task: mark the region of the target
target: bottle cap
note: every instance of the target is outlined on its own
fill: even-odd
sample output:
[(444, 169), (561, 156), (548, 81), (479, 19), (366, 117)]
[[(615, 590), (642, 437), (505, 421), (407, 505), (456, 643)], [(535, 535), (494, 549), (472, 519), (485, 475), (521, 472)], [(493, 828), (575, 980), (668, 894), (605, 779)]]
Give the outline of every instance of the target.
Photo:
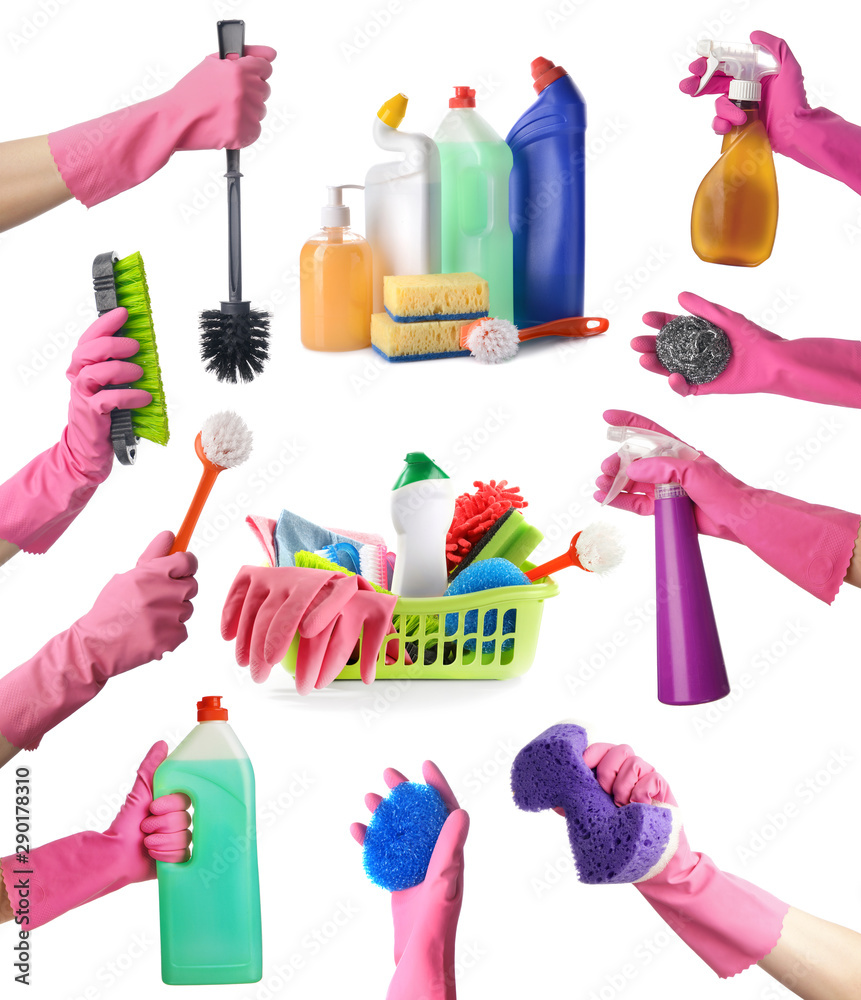
[(758, 81), (754, 81), (733, 79), (730, 83), (728, 98), (732, 101), (760, 102), (762, 93), (762, 84)]
[(539, 57), (531, 62), (531, 70), (534, 82), (533, 84), (535, 91), (540, 94), (548, 85), (563, 76), (568, 75), (562, 66), (557, 66), (551, 61), (543, 57)]
[(449, 98), (449, 108), (474, 108), (476, 103), (475, 100), (475, 90), (465, 86), (455, 86), (455, 97)]
[(344, 188), (363, 189), (362, 185), (346, 184), (348, 185), (328, 186), (328, 204), (322, 207), (321, 221), (323, 228), (348, 228), (350, 224), (350, 207), (343, 204), (342, 193)]
[(405, 115), (408, 103), (408, 99), (403, 93), (399, 93), (382, 105), (377, 114), (378, 118), (385, 124), (392, 128), (397, 129), (401, 123)]
[(447, 474), (441, 469), (423, 452), (409, 452), (405, 458), (405, 466), (393, 489), (395, 490), (415, 482), (437, 479), (448, 479)]
[(198, 722), (213, 721), (228, 721), (228, 712), (226, 708), (221, 707), (221, 696), (204, 696), (197, 704)]

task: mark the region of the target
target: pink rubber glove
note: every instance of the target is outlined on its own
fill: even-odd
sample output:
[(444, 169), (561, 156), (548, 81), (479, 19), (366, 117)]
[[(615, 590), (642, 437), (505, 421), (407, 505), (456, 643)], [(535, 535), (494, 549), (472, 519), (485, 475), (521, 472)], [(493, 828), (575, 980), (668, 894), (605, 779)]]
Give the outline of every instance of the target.
[[(379, 594), (363, 577), (355, 577), (359, 589), (328, 622), (323, 623), (324, 614), (318, 614), (315, 621), (306, 620), (299, 627), (300, 639), (297, 654), (295, 682), (298, 693), (303, 695), (326, 687), (336, 679), (350, 659), (361, 637), (360, 675), (365, 685), (375, 681), (377, 660), (385, 637), (393, 632), (392, 615), (398, 597), (392, 594)], [(333, 610), (330, 605), (325, 612)]]
[(98, 486), (111, 472), (114, 454), (110, 438), (110, 411), (116, 408), (140, 408), (153, 401), (150, 393), (139, 389), (115, 389), (101, 391), (104, 386), (128, 383), (142, 377), (140, 365), (119, 359), (130, 357), (138, 352), (138, 342), (131, 338), (111, 336), (127, 321), (127, 310), (119, 307), (98, 318), (81, 336), (66, 374), (72, 385), (67, 424), (58, 443), (36, 457), (0, 488), (0, 538), (28, 552), (42, 554), (57, 540), (86, 505)]
[[(772, 148), (806, 166), (844, 183), (861, 194), (861, 128), (848, 122), (825, 108), (809, 108), (801, 68), (784, 39), (757, 30), (750, 34), (750, 42), (760, 45), (776, 59), (780, 67), (779, 72), (762, 78), (761, 114)], [(719, 134), (724, 134), (746, 121), (745, 112), (728, 100), (729, 77), (717, 70), (700, 94), (719, 94), (713, 128)], [(694, 96), (706, 67), (706, 59), (702, 57), (692, 62), (689, 69), (693, 75), (681, 81), (680, 90)]]
[[(682, 292), (677, 299), (683, 309), (712, 323), (724, 330), (732, 344), (733, 354), (723, 372), (711, 382), (700, 385), (689, 385), (680, 373), (669, 374), (657, 357), (655, 336), (638, 336), (631, 341), (631, 348), (641, 353), (640, 364), (647, 370), (666, 377), (671, 388), (680, 395), (735, 394), (765, 392), (813, 402), (860, 408), (861, 404), (861, 342), (820, 337), (789, 341), (755, 324), (742, 315), (689, 292)], [(652, 311), (642, 317), (646, 325), (658, 330), (675, 318), (674, 314)]]
[[(711, 458), (701, 453), (694, 461), (660, 457), (636, 460), (628, 466), (629, 483), (610, 505), (642, 515), (654, 514), (654, 485), (670, 482), (680, 482), (695, 505), (695, 518), (700, 533), (741, 543), (786, 577), (826, 603), (832, 602), (848, 571), (859, 529), (860, 515), (828, 507), (808, 503), (768, 490), (755, 489), (736, 479)], [(607, 410), (603, 416), (609, 425), (647, 428), (675, 437), (671, 432), (640, 415), (622, 410)], [(595, 499), (602, 502), (620, 466), (619, 456), (615, 453), (602, 463), (602, 475), (596, 481)]]
[(97, 695), (109, 678), (155, 659), (176, 648), (188, 637), (185, 623), (194, 611), (191, 602), (197, 592), (197, 558), (189, 553), (168, 554), (175, 538), (172, 532), (164, 531), (151, 542), (131, 571), (113, 576), (100, 593), (91, 610), (67, 630), (51, 639), (35, 656), (0, 679), (0, 733), (13, 747), (35, 750), (43, 735)]
[[(394, 926), (394, 954), (396, 970), (386, 995), (387, 1000), (456, 1000), (455, 946), (457, 925), (463, 900), (464, 848), (469, 829), (469, 816), (459, 805), (450, 786), (435, 764), (426, 760), (422, 769), (424, 781), (438, 791), (450, 811), (434, 849), (425, 879), (417, 886), (392, 893), (392, 910)], [(390, 768), (384, 772), (385, 784), (391, 789), (408, 779), (397, 770)], [(360, 846), (364, 843), (367, 826), (355, 822), (351, 827), (351, 834)], [(372, 813), (383, 799), (378, 794), (370, 793), (364, 798), (368, 808)]]
[(250, 666), (252, 679), (259, 684), (267, 679), (273, 666), (284, 658), (300, 625), (304, 624), (305, 634), (315, 635), (334, 620), (349, 600), (358, 590), (358, 578), (341, 573), (296, 567), (265, 567), (243, 566), (236, 575), (224, 603), (221, 622), (221, 636), (228, 641), (236, 639), (236, 661), (241, 666)]
[(5, 887), (17, 922), (28, 931), (43, 925), (68, 911), (132, 883), (154, 879), (156, 872), (155, 861), (180, 862), (188, 860), (191, 840), (188, 796), (172, 794), (153, 800), (152, 780), (155, 771), (167, 755), (167, 744), (160, 740), (151, 748), (139, 767), (133, 788), (110, 827), (104, 832), (87, 831), (55, 841), (26, 853), (13, 854), (0, 860)]
[(271, 74), (276, 51), (266, 46), (246, 46), (244, 57), (232, 55), (223, 60), (212, 53), (165, 94), (49, 135), (50, 149), (64, 183), (73, 196), (89, 208), (139, 184), (161, 169), (175, 151), (248, 147), (259, 137), (270, 89), (266, 81)]
[[(726, 978), (743, 971), (769, 954), (781, 937), (783, 921), (790, 906), (748, 882), (720, 870), (709, 857), (691, 850), (682, 827), (677, 849), (663, 870), (651, 878), (634, 885), (667, 924), (720, 976)], [(665, 780), (627, 745), (596, 743), (588, 747), (583, 755), (584, 762), (595, 771), (601, 787), (612, 796), (619, 807), (631, 802), (677, 804)]]

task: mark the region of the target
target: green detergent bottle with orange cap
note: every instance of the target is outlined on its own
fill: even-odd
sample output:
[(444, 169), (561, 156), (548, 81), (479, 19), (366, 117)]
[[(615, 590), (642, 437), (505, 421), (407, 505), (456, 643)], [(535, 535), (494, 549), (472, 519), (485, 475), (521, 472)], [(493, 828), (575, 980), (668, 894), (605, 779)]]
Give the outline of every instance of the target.
[(154, 796), (185, 792), (192, 802), (192, 841), (190, 861), (182, 863), (157, 862), (161, 939), (162, 976), (164, 983), (180, 985), (254, 983), (262, 979), (262, 949), (259, 880), (257, 861), (254, 776), (250, 760), (228, 722), (228, 713), (219, 696), (208, 696), (197, 703), (198, 724), (161, 765), (154, 775)]

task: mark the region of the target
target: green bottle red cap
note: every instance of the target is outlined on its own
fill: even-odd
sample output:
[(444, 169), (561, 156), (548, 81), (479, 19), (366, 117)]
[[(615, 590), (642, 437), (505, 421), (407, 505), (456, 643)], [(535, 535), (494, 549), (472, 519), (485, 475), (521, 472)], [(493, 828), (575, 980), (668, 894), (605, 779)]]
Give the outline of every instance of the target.
[(227, 709), (221, 706), (221, 696), (204, 696), (197, 704), (197, 710), (198, 722), (211, 721), (228, 721), (228, 713)]
[(447, 474), (441, 469), (423, 452), (410, 452), (405, 457), (405, 466), (393, 488), (395, 490), (407, 485), (417, 482), (435, 479), (448, 479)]

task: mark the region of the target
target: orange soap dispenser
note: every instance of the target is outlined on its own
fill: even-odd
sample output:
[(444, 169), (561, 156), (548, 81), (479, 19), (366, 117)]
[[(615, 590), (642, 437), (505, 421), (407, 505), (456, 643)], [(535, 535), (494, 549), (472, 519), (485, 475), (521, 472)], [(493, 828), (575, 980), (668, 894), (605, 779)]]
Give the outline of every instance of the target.
[(344, 188), (362, 189), (361, 185), (328, 186), (328, 204), (322, 208), (322, 229), (305, 243), (300, 254), (300, 285), (301, 341), (307, 349), (330, 352), (356, 350), (370, 346), (370, 321), (372, 309), (373, 260), (370, 244), (361, 236), (350, 229), (350, 208), (342, 203)]
[(698, 55), (707, 57), (707, 66), (696, 93), (701, 92), (717, 69), (732, 77), (728, 98), (747, 114), (745, 123), (734, 127), (723, 137), (721, 156), (700, 184), (694, 200), (691, 221), (692, 248), (702, 260), (712, 263), (753, 267), (768, 259), (773, 249), (778, 217), (778, 191), (772, 151), (759, 111), (762, 76), (778, 72), (776, 59), (758, 45), (701, 40), (697, 45)]

